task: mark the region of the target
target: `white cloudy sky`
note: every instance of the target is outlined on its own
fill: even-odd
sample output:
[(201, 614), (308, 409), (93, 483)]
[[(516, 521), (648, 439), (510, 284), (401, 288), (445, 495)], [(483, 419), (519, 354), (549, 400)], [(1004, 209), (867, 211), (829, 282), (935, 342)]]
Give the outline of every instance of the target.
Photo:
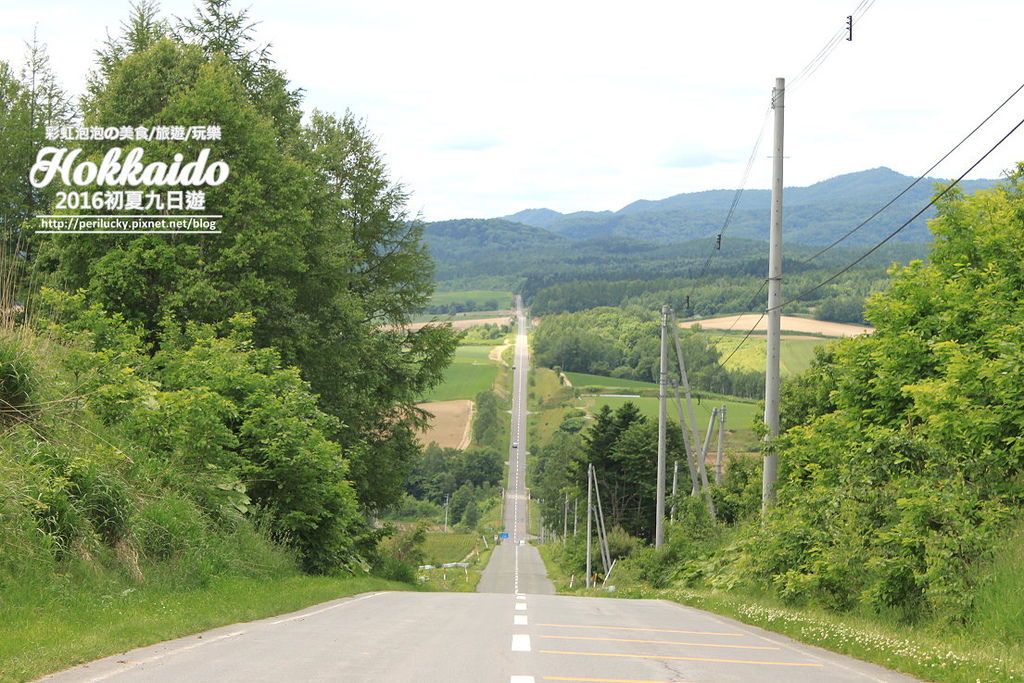
[[(427, 219), (501, 215), (541, 205), (561, 211), (617, 209), (633, 200), (738, 185), (767, 109), (775, 76), (793, 78), (858, 8), (858, 0), (735, 0), (731, 2), (556, 0), (505, 3), (458, 0), (240, 0), (258, 25), (258, 39), (272, 43), (277, 62), (306, 94), (306, 107), (340, 112), (347, 108), (366, 118), (395, 176), (412, 190), (411, 208)], [(1019, 49), (1024, 3), (1018, 0), (876, 0), (855, 28), (853, 42), (842, 41), (819, 70), (786, 93), (786, 185), (806, 185), (835, 175), (884, 165), (911, 176), (921, 173), (1024, 81)], [(36, 28), (66, 89), (80, 91), (95, 48), (128, 15), (128, 0), (1, 0), (0, 57), (20, 65), (24, 42)], [(1024, 116), (1024, 92), (935, 174), (957, 176)], [(968, 177), (995, 177), (1024, 157), (1023, 129)], [(770, 125), (747, 187), (769, 187)], [(164, 0), (167, 15), (190, 14), (193, 0)]]

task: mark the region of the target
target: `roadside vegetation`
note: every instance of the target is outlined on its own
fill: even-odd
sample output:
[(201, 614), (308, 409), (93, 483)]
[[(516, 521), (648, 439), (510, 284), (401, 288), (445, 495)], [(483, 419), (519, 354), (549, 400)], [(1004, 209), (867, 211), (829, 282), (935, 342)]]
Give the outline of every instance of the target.
[[(817, 346), (808, 368), (784, 382), (778, 501), (762, 520), (760, 455), (731, 454), (723, 483), (709, 489), (715, 512), (687, 487), (667, 504), (673, 516), (663, 549), (652, 548), (656, 422), (629, 400), (581, 420), (563, 416), (564, 425), (534, 449), (538, 459), (532, 486), (549, 529), (561, 530), (565, 497), (585, 499), (587, 465), (595, 465), (599, 480), (617, 595), (666, 598), (704, 607), (935, 681), (1016, 680), (1024, 679), (1024, 585), (1020, 575), (1023, 459), (1020, 443), (1024, 294), (1018, 266), (1024, 253), (1018, 210), (1024, 202), (1024, 166), (1000, 186), (965, 197), (955, 194), (940, 204), (930, 260), (891, 268), (889, 287), (868, 298), (865, 316), (876, 332)], [(583, 576), (583, 534), (553, 544), (543, 552), (560, 579)], [(668, 460), (682, 458), (676, 426), (669, 424)], [(657, 332), (655, 317), (648, 313), (652, 337)], [(608, 570), (596, 559), (599, 575)]]
[[(433, 264), (422, 239), (422, 225), (407, 216), (405, 188), (391, 181), (372, 134), (354, 114), (305, 113), (301, 94), (253, 37), (253, 21), (226, 0), (203, 0), (188, 17), (167, 19), (152, 2), (140, 2), (100, 47), (87, 84), (75, 98), (57, 85), (42, 45), (30, 42), (23, 70), (0, 64), (0, 382), (0, 679), (24, 679), (118, 650), (361, 591), (416, 584), (386, 541), (399, 529), (376, 523), (380, 512), (399, 503), (420, 448), (414, 437), (424, 420), (415, 403), (440, 383), (459, 339), (445, 324), (415, 331), (406, 326), (431, 300)], [(196, 156), (204, 147), (231, 167), (225, 182), (205, 188), (206, 210), (219, 214), (218, 235), (181, 237), (145, 234), (64, 239), (36, 234), (38, 214), (53, 214), (58, 184), (37, 189), (29, 183), (29, 169), (48, 140), (46, 127), (125, 128), (170, 124), (216, 126), (216, 140), (132, 140), (153, 161)], [(99, 162), (110, 141), (75, 140), (83, 159)], [(81, 186), (91, 195), (106, 188)]]

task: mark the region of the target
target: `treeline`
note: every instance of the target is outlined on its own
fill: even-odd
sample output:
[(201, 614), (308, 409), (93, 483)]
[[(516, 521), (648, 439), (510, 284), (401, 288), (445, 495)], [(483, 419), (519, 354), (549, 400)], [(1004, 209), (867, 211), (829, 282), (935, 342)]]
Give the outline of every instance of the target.
[[(541, 316), (607, 306), (623, 307), (638, 306), (657, 311), (663, 303), (668, 303), (680, 317), (702, 317), (763, 310), (765, 306), (763, 264), (757, 262), (756, 267), (696, 278), (685, 277), (618, 280), (594, 280), (563, 282), (536, 290), (530, 301), (531, 312)], [(863, 313), (864, 302), (869, 295), (884, 288), (887, 282), (884, 268), (876, 267), (851, 271), (786, 307), (786, 314), (803, 313), (823, 320), (860, 324), (866, 324)], [(809, 269), (794, 262), (791, 270), (784, 267), (787, 297), (809, 290), (832, 274), (827, 268)]]
[[(114, 554), (168, 562), (197, 553), (189, 538), (209, 549), (228, 509), (277, 544), (292, 548), (306, 571), (333, 572), (368, 568), (382, 532), (369, 529), (366, 519), (399, 500), (419, 449), (414, 435), (425, 419), (414, 403), (441, 379), (458, 340), (449, 328), (435, 326), (412, 332), (403, 325), (430, 300), (433, 268), (418, 222), (408, 220), (405, 189), (392, 182), (370, 132), (353, 114), (304, 113), (301, 95), (252, 36), (252, 22), (226, 0), (202, 0), (192, 16), (168, 22), (149, 1), (134, 5), (130, 19), (102, 45), (78, 111), (55, 83), (42, 50), (33, 45), (24, 78), (0, 63), (0, 184), (5, 276), (0, 308), (8, 353), (4, 373), (21, 388), (3, 397), (16, 411), (8, 417), (0, 477), (28, 485), (34, 494), (4, 501), (0, 545), (50, 547), (58, 561), (72, 561), (76, 551), (96, 558), (94, 540)], [(27, 181), (35, 153), (46, 143), (46, 127), (63, 123), (110, 129), (159, 125), (218, 126), (220, 140), (134, 140), (147, 159), (195, 158), (204, 147), (231, 167), (225, 183), (204, 187), (206, 210), (220, 214), (217, 236), (95, 235), (70, 240), (35, 234), (37, 214), (52, 214), (54, 188), (31, 188)], [(22, 374), (18, 354), (31, 356), (39, 334), (53, 335), (57, 369)], [(44, 419), (82, 418), (81, 449), (60, 452)], [(126, 528), (149, 513), (158, 547)], [(78, 140), (83, 160), (99, 163), (108, 144)], [(78, 293), (40, 296), (40, 283)], [(148, 491), (139, 470), (146, 467), (159, 481)], [(47, 393), (57, 402), (45, 409), (31, 408)], [(63, 400), (46, 389), (47, 382), (63, 388)]]
[[(623, 309), (606, 307), (577, 312), (546, 316), (534, 335), (535, 358), (538, 365), (571, 371), (652, 382), (658, 382), (660, 369), (660, 314), (638, 306), (630, 306)], [(721, 353), (706, 336), (687, 330), (680, 330), (680, 340), (690, 383), (705, 391), (757, 399), (763, 395), (764, 373), (726, 368), (721, 365)]]

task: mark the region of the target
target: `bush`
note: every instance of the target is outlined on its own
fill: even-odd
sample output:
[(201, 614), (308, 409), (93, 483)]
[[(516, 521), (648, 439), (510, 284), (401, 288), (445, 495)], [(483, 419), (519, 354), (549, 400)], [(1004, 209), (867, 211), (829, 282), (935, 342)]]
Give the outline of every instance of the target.
[(16, 339), (8, 337), (0, 340), (0, 418), (0, 422), (10, 424), (26, 418), (35, 411), (31, 404), (34, 391), (38, 380), (36, 371), (29, 357), (25, 344)]

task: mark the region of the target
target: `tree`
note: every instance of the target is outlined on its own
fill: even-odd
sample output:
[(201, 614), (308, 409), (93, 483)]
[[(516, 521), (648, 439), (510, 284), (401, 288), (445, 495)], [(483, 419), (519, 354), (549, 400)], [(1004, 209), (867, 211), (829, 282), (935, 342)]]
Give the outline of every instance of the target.
[(894, 609), (910, 621), (928, 613), (956, 623), (968, 619), (978, 563), (988, 556), (1006, 518), (1020, 515), (1024, 452), (1019, 435), (1020, 417), (1024, 412), (1024, 352), (1019, 341), (1024, 318), (1024, 212), (1023, 165), (1001, 186), (966, 197), (954, 191), (939, 202), (938, 216), (930, 225), (936, 237), (929, 261), (893, 267), (889, 290), (872, 295), (866, 311), (875, 333), (839, 342), (817, 357), (810, 371), (788, 387), (787, 431), (780, 440), (781, 481), (779, 503), (750, 547), (758, 577), (775, 585), (785, 599), (811, 599), (842, 610), (862, 603), (876, 609)]
[[(349, 115), (343, 119), (317, 114), (307, 129), (301, 129), (297, 94), (270, 62), (266, 49), (251, 48), (251, 24), (224, 0), (206, 0), (195, 18), (182, 22), (176, 38), (167, 38), (150, 5), (138, 5), (121, 38), (109, 40), (84, 108), (89, 125), (132, 126), (165, 123), (218, 124), (222, 132), (221, 141), (138, 142), (149, 156), (166, 159), (176, 152), (193, 157), (206, 145), (232, 168), (226, 183), (206, 189), (207, 206), (222, 213), (219, 236), (172, 238), (152, 236), (49, 242), (41, 260), (60, 285), (87, 289), (104, 308), (120, 313), (146, 330), (146, 340), (158, 348), (164, 332), (189, 320), (220, 326), (238, 312), (255, 316), (254, 342), (279, 349), (284, 364), (298, 366), (320, 400), (321, 409), (337, 418), (331, 436), (351, 453), (350, 475), (366, 508), (378, 508), (398, 500), (418, 447), (413, 433), (425, 420), (415, 401), (441, 378), (457, 341), (446, 326), (411, 331), (403, 327), (413, 309), (424, 304), (432, 290), (430, 260), (419, 242), (420, 228), (404, 216), (405, 191), (387, 180), (387, 171), (366, 130)], [(102, 153), (98, 144), (85, 147), (94, 160)]]

